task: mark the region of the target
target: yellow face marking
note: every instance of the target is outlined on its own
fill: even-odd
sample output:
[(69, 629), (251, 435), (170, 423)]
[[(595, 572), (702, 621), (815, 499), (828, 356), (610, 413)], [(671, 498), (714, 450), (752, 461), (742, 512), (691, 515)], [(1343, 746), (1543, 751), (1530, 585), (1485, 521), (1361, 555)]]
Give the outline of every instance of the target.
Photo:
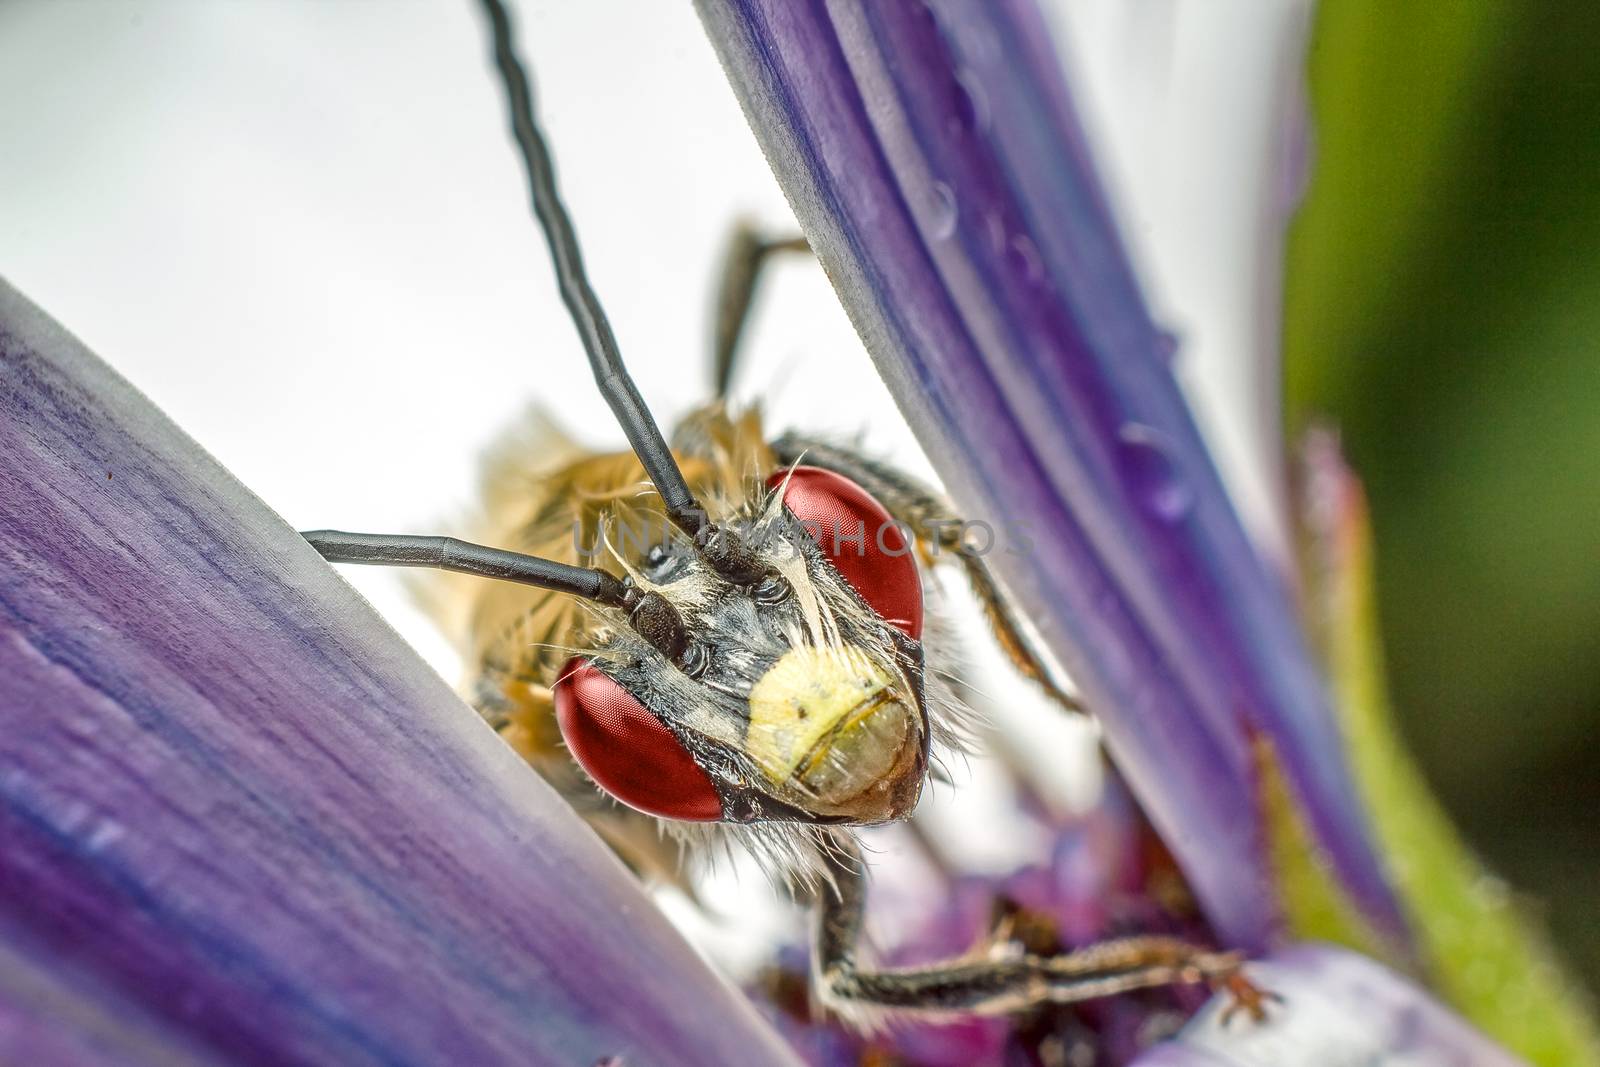
[(804, 762), (814, 763), (834, 744), (865, 721), (888, 696), (893, 679), (858, 648), (824, 649), (804, 647), (791, 649), (768, 670), (750, 691), (751, 721), (745, 749), (774, 783), (786, 781)]

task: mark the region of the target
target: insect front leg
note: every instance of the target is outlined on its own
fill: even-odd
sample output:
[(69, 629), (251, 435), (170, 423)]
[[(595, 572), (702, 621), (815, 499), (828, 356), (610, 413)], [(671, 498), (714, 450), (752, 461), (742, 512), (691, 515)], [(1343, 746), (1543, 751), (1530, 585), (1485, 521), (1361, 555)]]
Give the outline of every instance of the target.
[(1053, 701), (1066, 710), (1079, 714), (1085, 711), (1081, 701), (1058, 684), (1012, 610), (984, 560), (982, 551), (968, 541), (964, 533), (968, 526), (938, 494), (891, 467), (862, 456), (852, 450), (794, 434), (786, 434), (773, 443), (774, 454), (784, 463), (802, 462), (831, 470), (850, 478), (879, 500), (897, 521), (906, 524), (920, 547), (933, 554), (950, 554), (961, 567), (996, 640), (1017, 671), (1037, 684)]
[(813, 938), (813, 984), (823, 1001), (846, 1017), (888, 1013), (965, 1014), (1000, 1015), (1051, 1004), (1071, 1003), (1144, 988), (1201, 981), (1234, 997), (1230, 1011), (1241, 1010), (1261, 1019), (1264, 1002), (1272, 996), (1256, 989), (1241, 973), (1242, 954), (1218, 951), (1170, 937), (1150, 936), (1111, 940), (1059, 955), (981, 954), (909, 968), (868, 969), (857, 962), (866, 895), (866, 871), (857, 846), (841, 842), (829, 863), (834, 880), (819, 890)]

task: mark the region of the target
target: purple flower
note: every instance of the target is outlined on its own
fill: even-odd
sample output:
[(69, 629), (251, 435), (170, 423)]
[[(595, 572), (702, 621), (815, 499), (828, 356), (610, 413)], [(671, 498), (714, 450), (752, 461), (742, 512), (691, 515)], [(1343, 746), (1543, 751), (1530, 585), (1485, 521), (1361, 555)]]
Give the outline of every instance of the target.
[[(996, 877), (949, 870), (916, 883), (892, 882), (874, 899), (873, 910), (911, 917), (890, 941), (877, 943), (877, 960), (889, 967), (910, 966), (963, 956), (984, 945), (1051, 955), (1132, 932), (1159, 933), (1202, 940), (1207, 934), (1166, 853), (1152, 838), (1149, 827), (1113, 775), (1096, 806), (1080, 816), (1056, 817), (1026, 806), (1015, 814), (1054, 842), (1044, 858)], [(841, 1067), (887, 1060), (926, 1067), (970, 1067), (987, 1064), (1068, 1062), (1125, 1063), (1154, 1042), (1171, 1035), (1206, 999), (1203, 989), (1172, 987), (1031, 1013), (1024, 1019), (974, 1018), (937, 1022), (901, 1020), (878, 1032), (860, 1034), (817, 1010), (805, 993), (808, 954), (790, 946), (754, 986), (757, 997), (770, 1003), (766, 1013), (815, 1067)]]
[(702, 15), (767, 154), (878, 365), (959, 505), (1029, 539), (1027, 552), (993, 553), (992, 563), (1084, 690), (1104, 727), (1108, 748), (1181, 863), (1215, 928), (1228, 943), (1258, 950), (1272, 943), (1281, 925), (1255, 772), (1260, 740), (1271, 746), (1321, 850), (1365, 919), (1403, 955), (1409, 935), (1377, 858), (1345, 764), (1326, 692), (1285, 589), (1246, 537), (1171, 372), (1168, 338), (1151, 319), (1122, 249), (1043, 24), (1028, 2), (831, 5), (818, 0), (701, 0)]
[(1223, 1021), (1220, 1005), (1209, 1006), (1176, 1041), (1161, 1044), (1134, 1061), (1134, 1067), (1273, 1067), (1288, 1063), (1321, 1064), (1365, 1063), (1406, 1065), (1410, 1067), (1512, 1067), (1521, 1062), (1492, 1043), (1428, 997), (1423, 991), (1360, 955), (1329, 947), (1304, 945), (1285, 950), (1251, 967), (1252, 978), (1276, 991), (1296, 1008), (1249, 1027)]
[[(791, 1053), (746, 1001), (710, 973), (570, 810), (408, 653), (299, 538), (53, 322), (0, 286), (0, 1043), (4, 1058), (21, 1062), (790, 1063)], [(902, 963), (967, 948), (1008, 918), (1013, 939), (1055, 952), (1127, 929), (1180, 932), (1272, 954), (1262, 981), (1291, 1001), (1274, 1027), (1230, 1034), (1212, 1008), (1146, 1063), (1256, 1063), (1272, 1033), (1303, 1051), (1331, 1011), (1381, 1022), (1352, 1055), (1423, 1052), (1418, 1062), (1500, 1062), (1472, 1031), (1377, 965), (1331, 950), (1282, 946), (1287, 905), (1273, 852), (1267, 769), (1364, 928), (1401, 961), (1415, 948), (1358, 803), (1324, 687), (1284, 590), (1238, 522), (1168, 367), (1169, 340), (1146, 313), (1043, 27), (1025, 1), (848, 4), (809, 0), (699, 0), (713, 38), (809, 234), (890, 384), (961, 505), (1000, 523), (1012, 540), (992, 560), (1105, 723), (1108, 747), (1184, 876), (1176, 896), (1163, 850), (1148, 850), (1145, 817), (1114, 793), (1091, 815), (1056, 826), (1053, 854), (998, 879), (956, 875), (887, 960)], [(1197, 1005), (1195, 990), (1163, 990), (1014, 1021), (975, 1020), (864, 1037), (812, 1019), (778, 983), (772, 1019), (815, 1062), (854, 1062), (878, 1047), (922, 1063), (990, 1061), (1077, 1043), (1121, 1061), (1170, 1031)], [(1182, 908), (1185, 881), (1202, 912)], [(774, 975), (804, 974), (792, 957)]]
[[(1415, 966), (1419, 943), (1362, 802), (1326, 684), (1283, 578), (1246, 534), (1171, 370), (1172, 339), (1152, 318), (1124, 250), (1044, 23), (1029, 0), (834, 3), (827, 0), (697, 0), (700, 12), (764, 151), (868, 349), (959, 507), (997, 523), (1011, 542), (989, 560), (1086, 696), (1103, 728), (1107, 750), (1182, 870), (1217, 941), (1259, 953), (1280, 950), (1301, 926), (1323, 922), (1395, 962)], [(1420, 992), (1374, 965), (1312, 951), (1286, 957), (1308, 1019), (1352, 986), (1391, 1006), (1399, 1023), (1351, 1049), (1366, 1057), (1402, 1053), (1418, 1042), (1426, 1062), (1454, 1062), (1489, 1047)], [(1051, 896), (1048, 880), (1034, 903), (1069, 915), (1089, 898)], [(1016, 889), (1039, 882), (1036, 872), (1017, 875)]]
[(56, 324), (0, 283), (0, 1061), (32, 1064), (343, 1063), (591, 1064), (613, 1055), (623, 1063), (785, 1062), (789, 1053), (738, 994), (710, 973), (576, 815), (427, 670), (294, 532)]

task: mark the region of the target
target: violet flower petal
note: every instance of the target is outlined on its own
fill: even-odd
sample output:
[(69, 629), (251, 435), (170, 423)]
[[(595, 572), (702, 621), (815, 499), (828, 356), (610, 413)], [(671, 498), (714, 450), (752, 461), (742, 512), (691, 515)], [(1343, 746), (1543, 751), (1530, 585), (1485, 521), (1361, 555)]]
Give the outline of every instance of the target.
[(243, 1062), (589, 1064), (616, 1054), (625, 1063), (794, 1062), (742, 997), (713, 975), (573, 812), (449, 691), (297, 535), (61, 328), (0, 282), (0, 969), (0, 1060), (22, 1063)]
[(1134, 1061), (1133, 1067), (1279, 1067), (1286, 1064), (1314, 1067), (1360, 1064), (1376, 1067), (1514, 1067), (1524, 1062), (1499, 1047), (1417, 987), (1364, 956), (1328, 946), (1301, 944), (1249, 965), (1248, 972), (1255, 981), (1283, 998), (1283, 1003), (1269, 1005), (1269, 1019), (1259, 1024), (1238, 1015), (1227, 1024), (1222, 1020), (1229, 996), (1218, 993), (1175, 1039), (1155, 1047)]
[(1166, 361), (1163, 333), (1151, 322), (1112, 224), (1044, 26), (1025, 0), (875, 4), (805, 0), (698, 0), (702, 18), (780, 181), (889, 386), (956, 500), (971, 514), (999, 521), (1012, 537), (990, 560), (1095, 706), (1114, 757), (1186, 871), (1218, 933), (1232, 944), (1259, 949), (1275, 934), (1277, 914), (1252, 775), (1251, 733), (1269, 739), (1345, 889), (1374, 925), (1404, 945), (1404, 924), (1373, 852), (1327, 700), (1287, 596), (1244, 535)]

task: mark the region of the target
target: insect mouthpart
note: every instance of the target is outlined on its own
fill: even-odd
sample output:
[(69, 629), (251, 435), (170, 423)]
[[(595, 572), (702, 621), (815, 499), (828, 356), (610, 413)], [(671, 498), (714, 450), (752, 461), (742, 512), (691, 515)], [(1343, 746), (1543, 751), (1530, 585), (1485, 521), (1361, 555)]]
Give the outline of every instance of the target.
[(916, 803), (924, 777), (927, 733), (919, 700), (901, 681), (858, 648), (823, 648), (804, 646), (791, 649), (768, 669), (749, 692), (750, 720), (745, 751), (774, 785), (805, 797), (805, 808), (812, 813), (856, 823), (877, 823), (904, 817)]

